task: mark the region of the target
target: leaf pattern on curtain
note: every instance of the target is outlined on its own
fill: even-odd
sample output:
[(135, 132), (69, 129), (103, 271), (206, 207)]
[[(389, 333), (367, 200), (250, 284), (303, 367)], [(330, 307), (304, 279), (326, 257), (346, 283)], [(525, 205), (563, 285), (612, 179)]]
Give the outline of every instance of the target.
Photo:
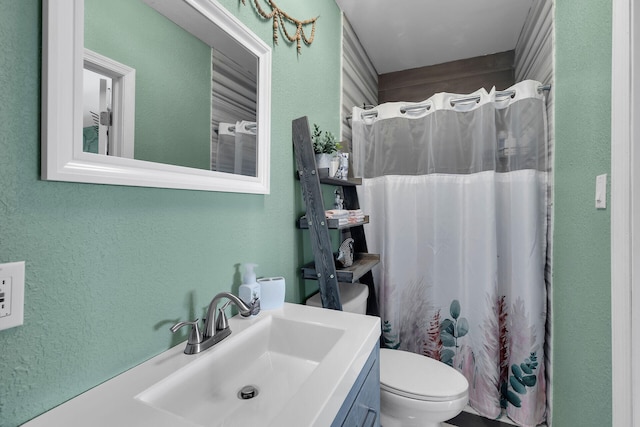
[(441, 354), (443, 345), (440, 336), (440, 311), (439, 308), (431, 318), (429, 322), (427, 333), (427, 338), (424, 345), (422, 354), (426, 356), (437, 360), (441, 360)]
[[(482, 343), (478, 351), (477, 364), (473, 377), (466, 376), (470, 383), (469, 394), (470, 405), (490, 418), (496, 418), (501, 414), (499, 395), (502, 366), (501, 351), (509, 350), (501, 345), (505, 336), (506, 329), (500, 328), (506, 318), (506, 314), (502, 310), (504, 306), (504, 296), (497, 298), (490, 294), (486, 301), (488, 306), (492, 308), (491, 315), (484, 318), (481, 328), (483, 337), (481, 341)], [(500, 361), (497, 367), (495, 361)], [(506, 367), (508, 362), (504, 362)], [(478, 376), (478, 372), (483, 373)]]
[[(544, 414), (545, 406), (544, 397), (545, 385), (544, 376), (540, 377), (540, 374), (544, 375), (544, 363), (537, 360), (536, 331), (530, 323), (525, 307), (525, 301), (518, 297), (512, 307), (510, 315), (511, 328), (510, 333), (511, 343), (510, 347), (511, 351), (510, 359), (511, 365), (507, 393), (513, 391), (518, 396), (508, 395), (512, 397), (519, 397), (520, 404), (518, 405), (510, 399), (506, 409), (510, 418), (517, 422), (525, 423), (526, 419), (519, 413), (534, 414), (540, 416)], [(538, 389), (539, 385), (542, 389), (542, 394)]]
[(498, 299), (498, 306), (497, 304), (498, 312), (499, 331), (500, 343), (500, 377), (505, 378), (508, 373), (509, 347), (509, 332), (507, 319), (508, 315), (505, 296), (500, 296)]
[[(440, 312), (446, 308), (431, 308), (431, 315), (426, 328), (420, 336), (416, 336), (415, 323), (403, 334), (395, 331), (391, 322), (384, 320), (383, 325), (383, 336), (385, 345), (390, 348), (408, 349), (398, 337), (403, 335), (412, 341), (422, 340), (422, 354), (448, 364), (463, 374), (469, 382), (469, 404), (482, 415), (492, 418), (498, 418), (503, 407), (514, 421), (526, 425), (526, 420), (520, 420), (518, 410), (527, 413), (544, 414), (546, 389), (544, 371), (544, 364), (539, 361), (537, 356), (535, 327), (529, 324), (524, 302), (521, 298), (517, 299), (510, 310), (506, 303), (506, 296), (502, 295), (498, 297), (487, 295), (487, 303), (494, 309), (476, 329), (471, 328), (466, 318), (461, 316), (462, 308), (459, 300), (453, 300), (447, 309), (451, 317), (442, 319)], [(463, 340), (465, 336), (471, 337), (475, 334), (481, 334), (480, 347), (474, 348), (470, 340)], [(419, 281), (408, 287), (415, 289)], [(425, 302), (416, 304), (424, 309)]]
[(416, 353), (421, 353), (425, 343), (424, 332), (427, 324), (428, 314), (434, 311), (431, 298), (420, 298), (419, 295), (431, 292), (432, 287), (421, 281), (412, 281), (404, 285), (401, 291), (402, 309), (399, 315), (400, 328), (398, 334), (402, 349)]
[(382, 327), (382, 334), (384, 345), (388, 348), (394, 349), (398, 349), (400, 344), (397, 334), (393, 333), (392, 325), (390, 321), (385, 320)]
[(464, 355), (463, 350), (458, 341), (468, 333), (469, 329), (469, 324), (467, 318), (460, 317), (461, 311), (461, 306), (459, 300), (455, 299), (450, 304), (449, 311), (452, 319), (446, 318), (440, 325), (440, 340), (445, 347), (452, 347), (442, 350), (439, 360), (457, 369), (461, 369), (462, 361), (459, 359), (464, 359)]

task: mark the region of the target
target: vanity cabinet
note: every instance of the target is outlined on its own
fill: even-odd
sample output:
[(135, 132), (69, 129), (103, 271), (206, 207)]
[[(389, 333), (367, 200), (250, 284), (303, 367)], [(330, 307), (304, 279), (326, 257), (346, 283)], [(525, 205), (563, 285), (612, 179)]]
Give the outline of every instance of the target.
[(380, 393), (379, 350), (377, 344), (372, 351), (368, 359), (345, 400), (331, 426), (332, 427), (380, 427)]

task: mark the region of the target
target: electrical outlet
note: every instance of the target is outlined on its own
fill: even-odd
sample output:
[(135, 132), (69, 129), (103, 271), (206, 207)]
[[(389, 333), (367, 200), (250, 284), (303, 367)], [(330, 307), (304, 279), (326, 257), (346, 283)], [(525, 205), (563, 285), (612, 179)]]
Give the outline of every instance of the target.
[(24, 316), (24, 288), (25, 262), (15, 262), (11, 263), (0, 264), (0, 330), (22, 325)]
[(0, 278), (0, 318), (2, 317), (11, 316), (11, 305), (12, 289), (11, 285), (12, 280), (11, 276), (6, 278)]

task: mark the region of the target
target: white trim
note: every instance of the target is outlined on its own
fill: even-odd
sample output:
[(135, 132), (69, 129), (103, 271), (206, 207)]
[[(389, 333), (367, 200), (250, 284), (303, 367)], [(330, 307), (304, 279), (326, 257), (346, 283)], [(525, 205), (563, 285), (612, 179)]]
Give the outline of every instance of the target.
[[(640, 101), (632, 80), (633, 65), (632, 60), (634, 56), (632, 38), (634, 22), (632, 18), (633, 0), (612, 0), (612, 53), (611, 152), (611, 297), (612, 369), (612, 426), (638, 426), (639, 420), (634, 420), (633, 405), (635, 399), (632, 378), (636, 378), (638, 374), (634, 370), (632, 354), (632, 311), (633, 258), (632, 240), (638, 240), (638, 232), (632, 237), (632, 229), (633, 208), (631, 196), (634, 175), (631, 165), (633, 150), (632, 144), (635, 131), (632, 117), (634, 104)], [(638, 197), (633, 204), (640, 200)]]
[(179, 19), (186, 17), (199, 22), (198, 31), (223, 34), (243, 46), (257, 63), (259, 77), (257, 111), (259, 149), (257, 163), (258, 177), (250, 177), (149, 162), (82, 152), (82, 89), (84, 9), (84, 0), (43, 0), (42, 142), (42, 179), (47, 180), (214, 191), (270, 194), (270, 162), (271, 48), (253, 33), (239, 20), (214, 0), (145, 0), (155, 8), (167, 8), (166, 15), (175, 12)]
[(640, 370), (634, 361), (638, 361), (640, 357), (640, 292), (634, 292), (633, 289), (640, 289), (640, 265), (637, 261), (640, 253), (640, 204), (640, 176), (637, 172), (640, 161), (640, 152), (637, 148), (639, 130), (636, 124), (640, 122), (640, 90), (639, 79), (637, 74), (640, 69), (640, 10), (635, 0), (631, 4), (630, 23), (631, 63), (630, 76), (631, 74), (630, 84), (631, 88), (629, 144), (631, 153), (629, 169), (631, 193), (631, 208), (629, 214), (631, 218), (631, 247), (629, 259), (631, 266), (631, 280), (629, 284), (629, 291), (631, 295), (631, 309), (629, 323), (631, 330), (631, 351), (628, 362), (631, 367), (631, 388), (630, 392), (631, 420), (630, 426), (640, 427)]

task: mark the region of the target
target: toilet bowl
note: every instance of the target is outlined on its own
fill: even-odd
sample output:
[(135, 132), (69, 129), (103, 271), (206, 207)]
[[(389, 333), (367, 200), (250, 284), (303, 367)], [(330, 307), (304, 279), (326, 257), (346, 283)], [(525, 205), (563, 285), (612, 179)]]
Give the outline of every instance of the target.
[(439, 361), (417, 354), (400, 350), (380, 349), (381, 413), (381, 426), (386, 427), (432, 427), (441, 426), (443, 422), (456, 416), (462, 411), (468, 402), (468, 383), (465, 377), (453, 368)]
[[(382, 427), (440, 427), (444, 421), (450, 420), (460, 413), (468, 403), (468, 382), (464, 376), (453, 368), (442, 362), (417, 354), (405, 351), (382, 348), (380, 352), (380, 419)], [(364, 284), (348, 284), (338, 283), (343, 311), (365, 314), (368, 289)], [(306, 305), (322, 307), (319, 294), (317, 294), (307, 300)]]

